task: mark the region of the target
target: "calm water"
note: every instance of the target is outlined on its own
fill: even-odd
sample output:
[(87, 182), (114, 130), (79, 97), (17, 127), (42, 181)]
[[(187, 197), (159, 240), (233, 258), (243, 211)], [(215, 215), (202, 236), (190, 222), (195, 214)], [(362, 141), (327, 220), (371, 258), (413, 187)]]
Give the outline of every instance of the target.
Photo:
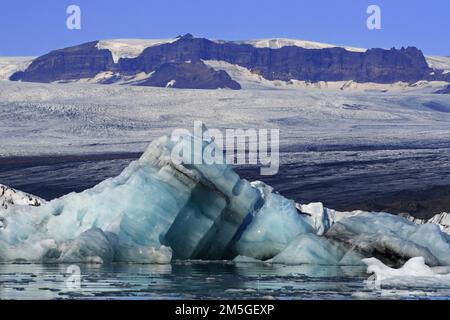
[(384, 288), (380, 290), (370, 289), (363, 282), (368, 278), (362, 267), (291, 266), (222, 262), (212, 263), (185, 262), (168, 265), (147, 265), (119, 264), (104, 266), (81, 265), (81, 284), (79, 288), (69, 282), (68, 265), (6, 264), (0, 265), (0, 299), (253, 299), (400, 299), (445, 299), (450, 296), (450, 289)]

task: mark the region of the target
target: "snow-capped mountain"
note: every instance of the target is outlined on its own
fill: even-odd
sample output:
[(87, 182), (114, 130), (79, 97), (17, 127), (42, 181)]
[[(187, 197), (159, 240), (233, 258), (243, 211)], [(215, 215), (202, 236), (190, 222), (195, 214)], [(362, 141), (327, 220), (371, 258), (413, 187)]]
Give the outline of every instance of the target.
[(98, 41), (97, 46), (98, 50), (106, 49), (110, 51), (112, 55), (114, 62), (118, 63), (121, 58), (135, 58), (139, 56), (146, 48), (154, 46), (158, 46), (164, 44), (175, 42), (177, 38), (172, 39), (118, 39), (104, 40)]
[(427, 56), (426, 58), (427, 62), (431, 69), (442, 70), (444, 74), (450, 73), (450, 57), (434, 56)]
[[(339, 47), (343, 48), (348, 51), (359, 52), (364, 52), (368, 50), (363, 48), (358, 48), (346, 46), (341, 46), (311, 41), (300, 40), (296, 39), (280, 38), (268, 38), (266, 39), (259, 39), (236, 41), (231, 41), (232, 43), (239, 44), (248, 44), (254, 47), (258, 48), (262, 48), (279, 49), (285, 47), (291, 46), (300, 47), (306, 49), (322, 49)], [(215, 41), (221, 43), (227, 43), (224, 41)]]
[(210, 40), (186, 35), (171, 39), (144, 40), (138, 39), (120, 39), (95, 41), (68, 48), (56, 50), (35, 59), (29, 64), (12, 62), (13, 68), (0, 64), (0, 76), (10, 75), (9, 79), (17, 81), (52, 83), (81, 82), (85, 83), (122, 84), (163, 87), (206, 89), (215, 89), (219, 88), (238, 89), (246, 86), (249, 82), (260, 85), (275, 87), (281, 85), (305, 85), (321, 83), (323, 87), (337, 83), (342, 87), (348, 82), (359, 83), (369, 83), (381, 85), (400, 83), (409, 85), (424, 81), (429, 82), (436, 81), (445, 82), (438, 88), (444, 93), (445, 83), (450, 81), (450, 57), (425, 57), (419, 49), (412, 47), (397, 49), (368, 49), (338, 46), (309, 41), (279, 38), (241, 41), (232, 41)]

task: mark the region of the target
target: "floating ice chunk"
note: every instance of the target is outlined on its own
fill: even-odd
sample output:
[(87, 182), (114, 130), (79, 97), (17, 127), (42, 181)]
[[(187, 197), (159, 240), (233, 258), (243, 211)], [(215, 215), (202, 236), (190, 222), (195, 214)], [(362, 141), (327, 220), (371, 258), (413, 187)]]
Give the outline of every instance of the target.
[(429, 266), (425, 264), (425, 259), (422, 257), (413, 257), (404, 264), (401, 268), (395, 269), (385, 265), (379, 260), (375, 258), (371, 258), (363, 259), (363, 261), (367, 266), (367, 273), (374, 274), (376, 283), (381, 287), (384, 286), (402, 286), (425, 287), (445, 287), (450, 288), (450, 274), (440, 274), (433, 271)]
[(311, 233), (300, 235), (294, 240), (280, 253), (268, 261), (268, 262), (285, 264), (290, 265), (307, 264), (326, 265), (360, 265), (363, 256), (356, 252), (347, 249), (341, 245), (328, 240), (326, 238)]
[(396, 269), (389, 267), (385, 265), (379, 260), (375, 258), (367, 258), (362, 260), (367, 266), (367, 273), (374, 273), (379, 280), (384, 280), (392, 277), (411, 276), (430, 276), (432, 277), (437, 275), (432, 271), (430, 267), (425, 264), (425, 259), (422, 257), (414, 257), (409, 260), (400, 268)]

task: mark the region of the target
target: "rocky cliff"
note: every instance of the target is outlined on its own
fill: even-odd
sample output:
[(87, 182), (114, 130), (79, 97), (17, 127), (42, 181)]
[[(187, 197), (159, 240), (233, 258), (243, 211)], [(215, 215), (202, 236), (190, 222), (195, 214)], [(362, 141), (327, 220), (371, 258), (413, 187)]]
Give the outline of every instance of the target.
[(223, 61), (249, 69), (253, 73), (258, 74), (269, 80), (299, 80), (312, 82), (323, 81), (343, 81), (352, 80), (358, 82), (392, 83), (400, 81), (412, 83), (422, 80), (450, 80), (450, 74), (444, 74), (430, 68), (422, 52), (414, 47), (387, 50), (381, 49), (370, 49), (366, 51), (351, 51), (338, 47), (315, 49), (308, 49), (297, 46), (285, 46), (277, 49), (256, 47), (251, 44), (211, 40), (200, 38), (187, 34), (173, 41), (147, 47), (135, 57), (121, 58), (115, 64), (111, 51), (107, 49), (99, 49), (98, 42), (91, 42), (73, 47), (53, 51), (34, 60), (26, 70), (13, 74), (10, 79), (15, 80), (39, 82), (70, 81), (89, 78), (93, 78), (100, 73), (107, 72), (112, 75), (106, 83), (114, 83), (125, 77), (133, 77), (139, 74), (145, 74), (149, 76), (135, 84), (151, 86), (171, 86), (179, 88), (197, 88), (208, 89), (221, 88), (240, 89), (240, 85), (225, 72), (212, 69), (203, 64), (202, 60), (214, 60)]

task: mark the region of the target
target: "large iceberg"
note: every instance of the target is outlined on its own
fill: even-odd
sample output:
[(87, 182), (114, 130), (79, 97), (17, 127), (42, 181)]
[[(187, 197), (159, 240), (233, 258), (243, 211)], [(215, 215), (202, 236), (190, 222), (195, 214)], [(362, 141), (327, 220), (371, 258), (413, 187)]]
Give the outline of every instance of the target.
[[(200, 138), (184, 134), (176, 138), (163, 137), (153, 142), (139, 160), (132, 162), (119, 176), (105, 180), (93, 188), (80, 193), (72, 193), (47, 203), (43, 200), (10, 202), (0, 209), (0, 261), (69, 262), (104, 263), (113, 262), (168, 263), (174, 259), (231, 259), (240, 256), (250, 260), (259, 259), (269, 263), (300, 264), (359, 265), (365, 257), (376, 257), (387, 263), (394, 265), (402, 263), (413, 257), (422, 256), (429, 265), (450, 265), (450, 237), (433, 224), (420, 225), (401, 217), (383, 213), (370, 213), (359, 211), (344, 213), (325, 208), (321, 204), (299, 205), (279, 194), (262, 182), (249, 182), (239, 177), (230, 165), (190, 161), (198, 151), (192, 145)], [(201, 139), (202, 151), (211, 150), (212, 139)]]

